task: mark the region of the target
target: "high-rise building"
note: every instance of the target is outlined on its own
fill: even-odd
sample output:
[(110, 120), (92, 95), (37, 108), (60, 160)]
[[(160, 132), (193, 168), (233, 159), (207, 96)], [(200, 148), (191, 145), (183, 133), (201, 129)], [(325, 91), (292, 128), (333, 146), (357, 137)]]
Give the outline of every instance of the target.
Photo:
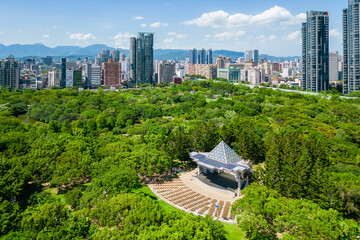
[(20, 63), (17, 61), (15, 61), (14, 56), (10, 55), (6, 60), (0, 61), (0, 87), (8, 86), (11, 88), (19, 88), (20, 76)]
[(226, 58), (223, 56), (219, 56), (216, 60), (216, 64), (217, 68), (221, 69), (225, 68)]
[(254, 65), (257, 66), (259, 61), (259, 51), (257, 50), (249, 50), (245, 51), (245, 61), (248, 62), (254, 62)]
[(62, 89), (66, 88), (66, 72), (67, 68), (66, 67), (67, 63), (67, 59), (65, 58), (61, 58), (61, 81), (60, 86)]
[(348, 0), (348, 8), (343, 10), (343, 52), (343, 93), (348, 94), (352, 92), (360, 90), (360, 44), (359, 31), (360, 33), (359, 17), (360, 13), (359, 8), (359, 0)]
[(302, 24), (302, 41), (303, 69), (301, 85), (303, 89), (319, 92), (329, 90), (329, 21), (328, 12), (318, 11), (311, 11), (307, 13), (307, 22)]
[(207, 50), (206, 63), (207, 64), (213, 64), (213, 53), (212, 49), (208, 49), (210, 50)]
[(125, 61), (126, 57), (127, 56), (123, 53), (121, 53), (120, 57), (120, 61)]
[(116, 50), (112, 50), (111, 53), (111, 59), (116, 63), (118, 63), (120, 60), (120, 52), (117, 48)]
[(173, 82), (173, 78), (175, 73), (175, 64), (167, 61), (165, 59), (158, 64), (158, 82), (159, 84), (164, 83), (169, 83)]
[(113, 87), (117, 87), (115, 88), (121, 87), (121, 65), (120, 63), (116, 63), (112, 60), (110, 60), (106, 63), (102, 63), (103, 83), (104, 86)]
[(91, 69), (92, 65), (89, 63), (85, 63), (84, 65), (83, 72), (84, 70), (85, 84), (87, 89), (91, 88)]
[(200, 51), (199, 52), (199, 57), (200, 55), (199, 60), (199, 64), (207, 64), (206, 59), (206, 57), (207, 53), (205, 49), (204, 48)]
[(154, 70), (153, 61), (154, 61), (153, 57), (154, 51), (153, 52), (154, 37), (154, 33), (139, 33), (137, 38), (130, 38), (130, 75), (131, 85), (136, 86), (139, 84), (146, 84), (148, 83), (153, 84), (153, 74)]
[(66, 88), (71, 87), (75, 86), (74, 85), (74, 70), (66, 70)]
[(337, 51), (333, 52), (330, 52), (329, 57), (329, 80), (330, 82), (334, 81), (338, 81), (339, 79), (339, 55)]
[(189, 60), (190, 64), (197, 64), (197, 49), (193, 48), (195, 49), (190, 50), (190, 56)]
[(91, 88), (93, 88), (95, 89), (100, 87), (101, 85), (101, 67), (97, 65), (92, 65), (91, 68)]
[(51, 71), (49, 71), (48, 74), (48, 86), (51, 87), (55, 86), (59, 87), (60, 85), (60, 81), (61, 75), (59, 71), (55, 70)]

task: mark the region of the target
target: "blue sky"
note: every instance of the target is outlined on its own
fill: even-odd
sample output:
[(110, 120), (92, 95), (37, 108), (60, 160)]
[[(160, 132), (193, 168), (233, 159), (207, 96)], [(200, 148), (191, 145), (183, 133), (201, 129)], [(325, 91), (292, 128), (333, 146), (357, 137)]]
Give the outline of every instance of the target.
[(97, 43), (106, 44), (113, 47), (129, 48), (129, 37), (133, 36), (142, 31), (155, 33), (155, 48), (169, 48), (178, 49), (203, 48), (222, 49), (240, 51), (256, 48), (262, 53), (279, 56), (301, 55), (301, 49), (300, 28), (306, 12), (310, 10), (328, 11), (330, 18), (330, 50), (342, 51), (341, 41), (342, 35), (342, 9), (347, 6), (347, 0), (303, 0), (299, 1), (289, 0), (193, 0), (139, 0), (135, 1), (123, 0), (24, 0), (10, 1), (2, 0), (0, 6), (0, 43), (7, 45), (19, 43), (24, 44), (41, 43), (51, 47), (69, 45), (86, 46)]

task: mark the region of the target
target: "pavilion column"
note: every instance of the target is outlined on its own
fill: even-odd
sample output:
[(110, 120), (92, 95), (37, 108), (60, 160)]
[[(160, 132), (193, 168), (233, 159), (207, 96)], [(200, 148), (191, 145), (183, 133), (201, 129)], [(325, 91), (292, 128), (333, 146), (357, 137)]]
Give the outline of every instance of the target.
[(238, 188), (241, 192), (242, 180), (240, 173), (237, 173), (236, 175), (236, 179), (238, 183)]
[(199, 164), (198, 166), (198, 175), (202, 174), (201, 173), (201, 168)]

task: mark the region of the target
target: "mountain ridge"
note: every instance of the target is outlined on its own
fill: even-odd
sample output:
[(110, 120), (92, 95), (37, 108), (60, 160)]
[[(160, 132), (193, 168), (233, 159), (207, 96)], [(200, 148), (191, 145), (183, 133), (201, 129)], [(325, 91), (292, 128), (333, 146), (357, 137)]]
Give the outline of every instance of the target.
[[(114, 50), (115, 49), (119, 49), (121, 53), (125, 53), (125, 55), (129, 56), (129, 50), (127, 49), (118, 48), (110, 47), (104, 44), (94, 44), (86, 47), (74, 46), (57, 46), (52, 48), (40, 43), (34, 44), (16, 44), (8, 45), (0, 44), (0, 58), (5, 58), (10, 55), (13, 55), (17, 58), (22, 58), (30, 56), (34, 56), (41, 57), (49, 56), (76, 57), (76, 56), (80, 57), (84, 56), (95, 57), (104, 49)], [(157, 49), (153, 51), (155, 60), (171, 59), (176, 60), (184, 60), (189, 57), (189, 50), (179, 49)], [(232, 58), (233, 59), (244, 56), (244, 52), (233, 51), (229, 50), (220, 49), (218, 50), (213, 50), (213, 57), (217, 57), (221, 55)], [(266, 59), (271, 61), (284, 60), (292, 60), (296, 58), (301, 58), (298, 56), (293, 56), (281, 57), (273, 56), (266, 54), (261, 54), (260, 59), (266, 58)]]

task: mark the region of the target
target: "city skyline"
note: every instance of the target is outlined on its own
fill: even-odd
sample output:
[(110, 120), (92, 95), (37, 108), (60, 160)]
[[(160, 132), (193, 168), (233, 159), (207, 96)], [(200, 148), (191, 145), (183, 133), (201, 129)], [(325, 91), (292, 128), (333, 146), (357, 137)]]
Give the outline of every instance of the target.
[[(315, 2), (307, 0), (298, 3), (285, 1), (272, 1), (258, 0), (239, 3), (233, 0), (226, 0), (221, 2), (209, 1), (205, 5), (203, 1), (197, 2), (186, 1), (173, 3), (162, 1), (151, 2), (141, 1), (137, 4), (125, 4), (118, 1), (110, 0), (104, 1), (100, 4), (92, 0), (71, 2), (67, 0), (48, 3), (43, 0), (25, 1), (21, 0), (16, 2), (7, 2), (0, 10), (0, 21), (7, 24), (0, 24), (0, 43), (5, 45), (42, 43), (50, 47), (71, 45), (86, 46), (99, 43), (114, 47), (129, 49), (130, 37), (136, 36), (138, 32), (154, 32), (156, 35), (154, 49), (183, 49), (202, 48), (223, 49), (237, 51), (244, 51), (248, 49), (257, 49), (261, 52), (279, 56), (301, 55), (301, 23), (305, 21), (305, 13), (311, 10), (328, 11), (330, 20), (330, 51), (337, 51), (342, 52), (342, 9), (347, 7), (347, 1), (328, 1), (320, 0)], [(28, 18), (33, 15), (33, 21), (8, 21), (12, 18), (16, 19)]]

